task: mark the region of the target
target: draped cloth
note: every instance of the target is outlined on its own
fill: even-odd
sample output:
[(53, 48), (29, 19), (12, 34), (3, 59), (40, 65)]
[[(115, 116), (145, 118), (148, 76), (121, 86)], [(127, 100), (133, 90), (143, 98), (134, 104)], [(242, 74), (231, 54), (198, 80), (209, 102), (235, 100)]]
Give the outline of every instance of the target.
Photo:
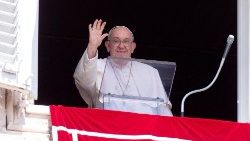
[(51, 105), (50, 107), (52, 128), (52, 133), (53, 141), (129, 141), (133, 140), (144, 141), (178, 141), (183, 140), (206, 141), (250, 141), (250, 123), (240, 123), (229, 121), (182, 117), (173, 117), (154, 115), (133, 113), (129, 112), (113, 111), (89, 108), (83, 108), (60, 106)]

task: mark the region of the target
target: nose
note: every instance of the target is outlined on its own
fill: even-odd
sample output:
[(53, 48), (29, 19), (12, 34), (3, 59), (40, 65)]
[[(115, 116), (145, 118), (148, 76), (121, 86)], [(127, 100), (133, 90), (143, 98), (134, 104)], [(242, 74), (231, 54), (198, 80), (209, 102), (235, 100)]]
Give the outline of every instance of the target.
[(125, 48), (125, 46), (123, 42), (121, 40), (118, 45), (119, 48)]

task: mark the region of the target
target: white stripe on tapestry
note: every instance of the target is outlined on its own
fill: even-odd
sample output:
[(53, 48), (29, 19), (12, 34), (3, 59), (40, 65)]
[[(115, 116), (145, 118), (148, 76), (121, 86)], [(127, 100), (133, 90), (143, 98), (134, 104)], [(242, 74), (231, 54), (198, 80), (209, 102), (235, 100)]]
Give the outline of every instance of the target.
[(58, 133), (57, 128), (58, 127), (52, 126), (52, 127), (52, 140), (54, 141), (58, 141), (58, 136), (57, 131)]
[[(65, 131), (72, 135), (73, 141), (78, 141), (77, 136), (77, 134), (81, 135), (97, 137), (104, 138), (118, 139), (135, 140), (150, 139), (156, 141), (187, 141), (189, 140), (180, 139), (176, 138), (162, 137), (150, 135), (129, 135), (115, 134), (103, 133), (93, 132), (81, 130), (73, 129), (69, 129), (63, 126), (52, 126), (52, 134), (54, 134), (53, 130), (53, 129), (57, 131)], [(57, 133), (54, 133), (56, 134), (56, 138), (55, 135), (52, 135), (53, 139), (53, 141), (58, 141)], [(54, 138), (55, 136), (56, 140), (54, 140)]]

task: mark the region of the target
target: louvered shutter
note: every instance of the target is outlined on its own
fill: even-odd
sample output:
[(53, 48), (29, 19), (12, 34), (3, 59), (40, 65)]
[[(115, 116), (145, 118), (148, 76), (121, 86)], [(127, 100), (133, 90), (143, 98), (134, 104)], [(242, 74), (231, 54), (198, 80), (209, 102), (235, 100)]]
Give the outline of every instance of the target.
[(38, 31), (38, 10), (39, 0), (0, 0), (0, 71), (0, 83), (7, 86), (12, 87), (28, 90), (32, 95), (34, 99), (38, 98), (37, 92), (38, 86)]

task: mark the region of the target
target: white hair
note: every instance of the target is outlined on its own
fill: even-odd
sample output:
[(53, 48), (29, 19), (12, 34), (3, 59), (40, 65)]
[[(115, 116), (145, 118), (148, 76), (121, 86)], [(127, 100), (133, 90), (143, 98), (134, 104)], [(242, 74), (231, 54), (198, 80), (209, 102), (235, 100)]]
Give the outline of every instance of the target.
[(110, 40), (113, 30), (117, 28), (121, 27), (126, 29), (131, 33), (132, 41), (134, 40), (134, 36), (132, 32), (128, 27), (124, 26), (116, 26), (112, 28), (111, 29), (108, 34), (108, 40)]

